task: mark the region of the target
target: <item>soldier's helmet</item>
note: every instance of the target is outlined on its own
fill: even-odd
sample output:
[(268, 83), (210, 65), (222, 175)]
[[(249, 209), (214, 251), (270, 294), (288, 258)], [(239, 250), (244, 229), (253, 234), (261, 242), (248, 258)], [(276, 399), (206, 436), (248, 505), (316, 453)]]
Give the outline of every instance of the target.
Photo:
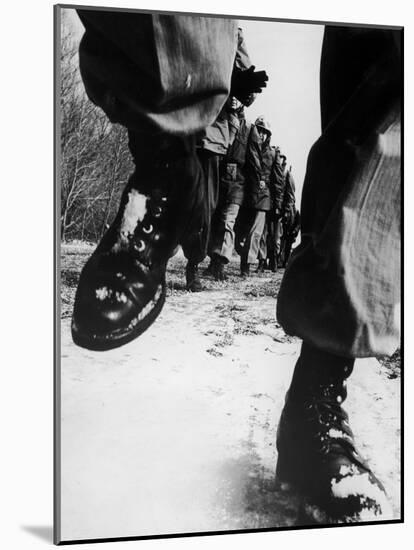
[(263, 116), (261, 116), (256, 119), (255, 124), (256, 127), (261, 128), (267, 132), (270, 136), (272, 134), (270, 124), (265, 120)]

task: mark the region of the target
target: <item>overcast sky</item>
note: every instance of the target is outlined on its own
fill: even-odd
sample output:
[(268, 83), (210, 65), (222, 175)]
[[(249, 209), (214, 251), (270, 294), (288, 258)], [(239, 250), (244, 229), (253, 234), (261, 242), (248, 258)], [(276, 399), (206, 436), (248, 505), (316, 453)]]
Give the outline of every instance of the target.
[[(319, 77), (319, 69), (323, 30), (322, 25), (285, 23), (262, 21), (242, 20), (239, 25), (243, 30), (248, 51), (252, 62), (258, 70), (265, 69), (269, 76), (268, 86), (257, 98), (255, 102), (246, 112), (247, 119), (254, 121), (257, 116), (262, 115), (269, 120), (273, 132), (272, 143), (279, 146), (288, 157), (288, 161), (292, 166), (297, 186), (297, 198), (299, 199), (306, 167), (307, 155), (311, 145), (320, 134)], [(75, 34), (80, 38), (83, 32), (83, 28), (74, 10), (70, 9), (70, 19)]]
[(274, 145), (279, 145), (282, 151), (287, 155), (289, 164), (291, 164), (297, 185), (297, 197), (302, 187), (308, 151), (315, 140), (320, 134), (319, 71), (323, 31), (324, 27), (320, 25), (284, 23), (261, 21), (244, 20), (239, 23), (244, 32), (247, 47), (252, 63), (259, 69), (265, 69), (270, 77), (267, 87), (246, 112), (247, 119), (253, 120), (260, 115), (265, 116), (270, 122), (273, 134), (272, 141)]

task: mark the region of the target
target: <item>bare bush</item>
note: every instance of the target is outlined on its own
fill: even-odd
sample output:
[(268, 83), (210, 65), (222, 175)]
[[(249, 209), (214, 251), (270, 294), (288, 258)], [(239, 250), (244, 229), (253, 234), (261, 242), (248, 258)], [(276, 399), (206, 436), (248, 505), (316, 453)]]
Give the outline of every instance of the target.
[(106, 227), (114, 217), (121, 192), (132, 169), (132, 163), (129, 152), (127, 134), (125, 128), (110, 123), (105, 114), (88, 99), (83, 87), (78, 66), (77, 44), (70, 29), (68, 21), (63, 16), (62, 20), (60, 93), (61, 135), (60, 151), (61, 165), (60, 175), (61, 203), (61, 240), (76, 239), (95, 241), (100, 239)]

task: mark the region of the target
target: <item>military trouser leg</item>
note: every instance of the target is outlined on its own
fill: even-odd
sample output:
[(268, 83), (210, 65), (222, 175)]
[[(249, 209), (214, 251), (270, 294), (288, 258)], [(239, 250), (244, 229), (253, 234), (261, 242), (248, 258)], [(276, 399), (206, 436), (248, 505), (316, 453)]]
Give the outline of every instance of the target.
[(216, 225), (212, 233), (211, 246), (209, 250), (210, 256), (215, 255), (228, 263), (231, 259), (233, 253), (235, 241), (235, 234), (234, 227), (240, 208), (239, 204), (230, 203), (220, 206), (216, 212)]
[(211, 235), (211, 221), (216, 208), (218, 197), (219, 169), (219, 161), (220, 155), (204, 150), (198, 150), (197, 155), (200, 161), (204, 177), (199, 187), (199, 203), (203, 205), (204, 209), (204, 221), (198, 233), (189, 233), (181, 242), (184, 254), (189, 263), (194, 264), (199, 264), (205, 259)]
[[(308, 344), (326, 352), (347, 357), (362, 357), (393, 353), (399, 344), (401, 254), (400, 250), (401, 168), (401, 66), (399, 54), (401, 35), (398, 31), (373, 29), (340, 29), (327, 27), (322, 56), (321, 92), (323, 133), (310, 151), (302, 196), (301, 215), (301, 244), (294, 250), (281, 285), (277, 308), (278, 320), (287, 332), (299, 336)], [(338, 67), (342, 67), (341, 76), (338, 83)]]
[(169, 135), (194, 135), (214, 122), (228, 96), (237, 43), (237, 25), (235, 20), (181, 15), (149, 14), (79, 9), (78, 13), (86, 30), (80, 45), (79, 55), (81, 74), (89, 98), (105, 111), (110, 121), (120, 123), (128, 128), (141, 133), (165, 133)]
[(265, 225), (266, 215), (266, 211), (256, 211), (254, 215), (253, 221), (248, 232), (244, 246), (243, 259), (246, 263), (251, 264), (257, 262), (261, 239)]

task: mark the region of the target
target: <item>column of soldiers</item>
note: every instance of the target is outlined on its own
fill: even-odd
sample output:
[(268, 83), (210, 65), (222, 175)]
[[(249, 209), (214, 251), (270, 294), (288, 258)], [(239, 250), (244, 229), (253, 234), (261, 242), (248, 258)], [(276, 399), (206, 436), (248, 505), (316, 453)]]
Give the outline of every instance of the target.
[[(194, 292), (203, 290), (199, 275), (198, 265), (208, 253), (210, 263), (204, 274), (219, 280), (226, 280), (226, 266), (230, 261), (235, 249), (240, 256), (240, 272), (242, 277), (249, 277), (253, 266), (257, 266), (256, 272), (260, 273), (267, 269), (276, 272), (278, 267), (285, 267), (293, 244), (299, 232), (300, 217), (295, 205), (295, 186), (291, 166), (287, 169), (287, 160), (278, 147), (271, 145), (272, 134), (269, 123), (261, 116), (252, 124), (246, 120), (244, 110), (256, 99), (253, 93), (243, 98), (230, 97), (215, 123), (209, 128), (199, 143), (198, 153), (204, 167), (209, 188), (208, 195), (210, 200), (211, 224), (207, 242), (201, 246), (199, 236), (192, 235), (182, 246), (187, 259), (186, 276), (187, 289)], [(205, 162), (206, 154), (211, 163)], [(212, 169), (212, 157), (215, 163)]]

